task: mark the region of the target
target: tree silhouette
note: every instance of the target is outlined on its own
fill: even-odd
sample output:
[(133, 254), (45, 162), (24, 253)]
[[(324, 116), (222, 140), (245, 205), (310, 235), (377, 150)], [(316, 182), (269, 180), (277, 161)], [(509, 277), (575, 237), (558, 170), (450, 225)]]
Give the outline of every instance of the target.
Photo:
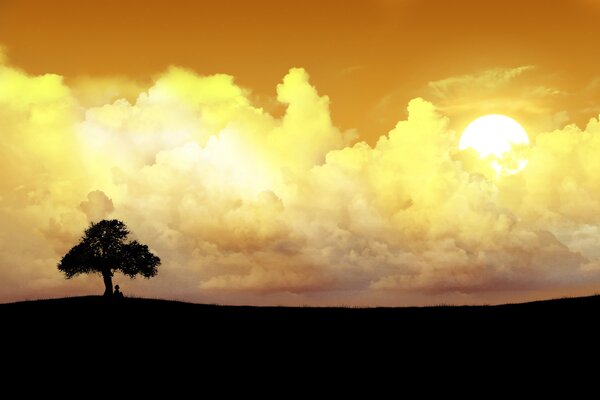
[(115, 220), (103, 220), (96, 223), (92, 223), (86, 230), (79, 243), (69, 250), (62, 258), (58, 265), (58, 269), (65, 273), (67, 280), (79, 274), (98, 273), (102, 275), (105, 287), (104, 296), (111, 296), (113, 292), (112, 278), (115, 271), (119, 271), (131, 278), (135, 278), (138, 274), (146, 278), (154, 277), (157, 273), (157, 268), (161, 262), (160, 258), (151, 253), (147, 246), (135, 241), (127, 242), (127, 237), (130, 233), (123, 221)]

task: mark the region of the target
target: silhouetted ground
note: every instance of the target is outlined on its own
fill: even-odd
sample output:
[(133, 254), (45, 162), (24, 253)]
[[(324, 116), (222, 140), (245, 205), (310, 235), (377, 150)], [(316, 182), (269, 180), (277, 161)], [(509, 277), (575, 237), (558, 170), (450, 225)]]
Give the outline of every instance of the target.
[(18, 328), (20, 324), (37, 324), (58, 331), (85, 326), (98, 329), (136, 330), (159, 325), (183, 334), (187, 332), (214, 333), (242, 330), (248, 333), (266, 331), (278, 331), (303, 332), (309, 334), (325, 334), (330, 331), (356, 332), (361, 331), (379, 331), (387, 335), (396, 334), (404, 336), (413, 334), (418, 335), (436, 330), (443, 330), (448, 334), (463, 332), (502, 330), (509, 333), (526, 334), (527, 330), (595, 327), (600, 309), (600, 295), (587, 297), (558, 299), (518, 304), (491, 306), (453, 306), (382, 308), (307, 307), (265, 307), (208, 305), (152, 299), (126, 298), (121, 301), (107, 300), (99, 296), (94, 296), (28, 301), (0, 305), (0, 317), (11, 326)]
[[(64, 373), (56, 367), (65, 361), (70, 367), (69, 373), (85, 375), (88, 368), (103, 370), (109, 364), (109, 376), (117, 370), (146, 376), (146, 371), (158, 368), (179, 380), (195, 381), (206, 377), (195, 370), (210, 371), (215, 376), (244, 375), (257, 376), (267, 384), (275, 376), (292, 376), (295, 385), (303, 385), (318, 377), (333, 386), (332, 376), (342, 371), (343, 387), (350, 390), (354, 382), (344, 377), (371, 372), (388, 376), (388, 382), (410, 383), (399, 372), (409, 370), (412, 376), (450, 376), (467, 379), (489, 375), (488, 367), (509, 371), (512, 377), (526, 376), (533, 367), (564, 368), (590, 356), (590, 352), (597, 347), (600, 296), (562, 299), (501, 306), (451, 306), (410, 308), (330, 308), (248, 307), (205, 305), (161, 300), (126, 298), (122, 301), (109, 301), (97, 296), (81, 297), (0, 304), (0, 317), (4, 354), (14, 358), (4, 365), (18, 365), (25, 369), (37, 366), (47, 372)], [(146, 390), (160, 381), (146, 381)], [(289, 375), (288, 368), (299, 372)]]

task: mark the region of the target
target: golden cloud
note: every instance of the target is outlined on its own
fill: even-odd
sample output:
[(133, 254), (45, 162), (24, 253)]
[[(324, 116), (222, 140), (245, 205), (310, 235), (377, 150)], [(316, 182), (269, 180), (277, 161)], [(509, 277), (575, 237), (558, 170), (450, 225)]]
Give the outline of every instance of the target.
[[(433, 104), (419, 98), (408, 103), (408, 117), (372, 146), (355, 140), (354, 131), (343, 132), (332, 123), (328, 97), (319, 94), (303, 68), (292, 68), (277, 87), (277, 99), (287, 110), (278, 118), (251, 103), (249, 90), (239, 87), (230, 75), (201, 76), (183, 68), (170, 68), (130, 101), (134, 81), (89, 78), (70, 87), (57, 75), (31, 76), (6, 64), (0, 66), (0, 118), (3, 122), (0, 155), (0, 286), (1, 300), (94, 292), (99, 284), (86, 276), (66, 283), (55, 267), (57, 260), (77, 239), (89, 221), (110, 215), (125, 220), (135, 234), (164, 260), (157, 279), (126, 284), (129, 293), (201, 301), (258, 302), (260, 296), (291, 304), (334, 302), (343, 298), (344, 303), (379, 304), (379, 298), (395, 299), (404, 304), (460, 297), (463, 301), (487, 301), (491, 293), (505, 293), (505, 301), (515, 294), (544, 289), (572, 290), (598, 280), (600, 209), (600, 123), (593, 118), (583, 131), (574, 126), (537, 135), (530, 150), (528, 167), (517, 175), (488, 179), (473, 172), (458, 154), (458, 136), (450, 127), (450, 121)], [(507, 81), (530, 68), (499, 74)], [(437, 82), (437, 90), (452, 84)]]

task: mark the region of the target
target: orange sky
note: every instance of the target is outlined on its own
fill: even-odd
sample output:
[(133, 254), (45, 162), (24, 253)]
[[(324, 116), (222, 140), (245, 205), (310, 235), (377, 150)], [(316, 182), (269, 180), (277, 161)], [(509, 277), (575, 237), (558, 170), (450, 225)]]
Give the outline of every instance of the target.
[[(428, 99), (427, 82), (499, 67), (537, 66), (537, 79), (570, 94), (584, 90), (599, 75), (600, 57), (595, 38), (600, 37), (600, 7), (595, 0), (498, 1), (445, 0), (307, 1), (219, 1), (153, 0), (141, 2), (112, 0), (91, 2), (65, 1), (0, 0), (0, 39), (13, 63), (34, 74), (53, 72), (72, 78), (83, 75), (101, 76), (124, 75), (144, 81), (173, 64), (188, 67), (201, 74), (226, 73), (235, 76), (238, 84), (251, 89), (267, 106), (275, 85), (290, 67), (299, 66), (310, 72), (312, 81), (321, 92), (330, 96), (333, 118), (343, 128), (357, 128), (361, 137), (371, 142), (391, 128), (400, 117), (405, 117), (405, 102), (418, 95)], [(591, 107), (593, 103), (587, 92), (585, 98), (558, 99), (560, 109), (566, 109), (574, 122), (584, 123), (589, 117), (589, 110), (580, 116), (579, 110)], [(502, 107), (493, 106), (494, 111), (503, 112)], [(522, 119), (536, 119), (529, 115), (521, 115)]]
[[(116, 279), (126, 294), (232, 304), (391, 305), (455, 303), (492, 303), (588, 293), (600, 285), (600, 51), (600, 0), (498, 1), (448, 0), (299, 1), (66, 1), (0, 0), (0, 302), (28, 298), (96, 293), (102, 290), (99, 277), (79, 277), (67, 282), (55, 265), (91, 222), (104, 218), (119, 218), (164, 261), (157, 277), (149, 281)], [(518, 170), (493, 169), (493, 159), (458, 146), (461, 132), (471, 120), (486, 113), (503, 113), (521, 122), (531, 139), (506, 157), (524, 163)]]

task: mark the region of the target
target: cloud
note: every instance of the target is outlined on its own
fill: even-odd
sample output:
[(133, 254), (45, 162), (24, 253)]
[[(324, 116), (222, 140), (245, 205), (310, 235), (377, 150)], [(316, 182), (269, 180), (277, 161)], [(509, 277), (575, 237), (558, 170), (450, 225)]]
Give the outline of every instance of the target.
[[(595, 238), (600, 223), (600, 164), (596, 161), (600, 146), (600, 122), (592, 118), (584, 130), (571, 126), (537, 135), (529, 151), (529, 163), (522, 173), (490, 180), (472, 172), (458, 154), (456, 133), (451, 129), (452, 120), (431, 103), (418, 97), (407, 105), (408, 116), (372, 146), (356, 140), (354, 133), (340, 130), (331, 119), (328, 97), (318, 93), (305, 69), (292, 68), (277, 87), (277, 100), (286, 110), (279, 118), (252, 104), (250, 92), (228, 75), (202, 76), (183, 68), (171, 67), (144, 89), (122, 79), (69, 85), (58, 75), (32, 76), (4, 64), (0, 68), (0, 116), (3, 122), (0, 177), (0, 300), (99, 292), (102, 285), (95, 276), (66, 281), (56, 270), (56, 262), (76, 241), (90, 221), (109, 216), (126, 220), (136, 239), (148, 244), (164, 260), (157, 277), (149, 281), (118, 281), (129, 294), (192, 300), (237, 303), (275, 301), (288, 304), (331, 304), (343, 298), (345, 304), (410, 304), (447, 301), (486, 302), (491, 298), (507, 300), (545, 289), (570, 291), (599, 280), (600, 245)], [(435, 91), (453, 93), (466, 82), (489, 88), (489, 80), (510, 81), (532, 67), (437, 82)], [(107, 96), (95, 86), (113, 88)], [(132, 87), (142, 91), (132, 96)]]
[(85, 214), (90, 222), (96, 222), (107, 218), (109, 213), (111, 213), (114, 209), (112, 200), (103, 192), (98, 190), (88, 193), (87, 200), (80, 203), (80, 208)]
[(78, 76), (70, 82), (70, 87), (74, 95), (82, 106), (87, 108), (109, 104), (120, 99), (135, 100), (139, 93), (147, 89), (142, 83), (127, 78), (122, 76), (104, 77)]
[(493, 113), (508, 114), (524, 123), (532, 132), (549, 131), (560, 128), (571, 121), (572, 113), (566, 112), (565, 108), (572, 110), (577, 107), (565, 102), (573, 103), (573, 95), (556, 87), (561, 84), (560, 77), (543, 71), (538, 67), (530, 65), (511, 68), (495, 68), (429, 82), (423, 90), (436, 104), (438, 110), (451, 118), (459, 129), (463, 129), (469, 122), (481, 115)]
[(533, 97), (545, 97), (558, 96), (565, 95), (566, 93), (556, 88), (548, 87), (542, 85), (540, 86), (533, 87), (529, 89), (529, 95)]
[(489, 91), (495, 90), (511, 82), (524, 73), (532, 70), (536, 67), (530, 65), (511, 68), (496, 68), (487, 70), (474, 74), (467, 74), (459, 76), (447, 78), (435, 81), (429, 82), (428, 86), (431, 90), (433, 95), (442, 99), (446, 99), (463, 95), (482, 90)]

